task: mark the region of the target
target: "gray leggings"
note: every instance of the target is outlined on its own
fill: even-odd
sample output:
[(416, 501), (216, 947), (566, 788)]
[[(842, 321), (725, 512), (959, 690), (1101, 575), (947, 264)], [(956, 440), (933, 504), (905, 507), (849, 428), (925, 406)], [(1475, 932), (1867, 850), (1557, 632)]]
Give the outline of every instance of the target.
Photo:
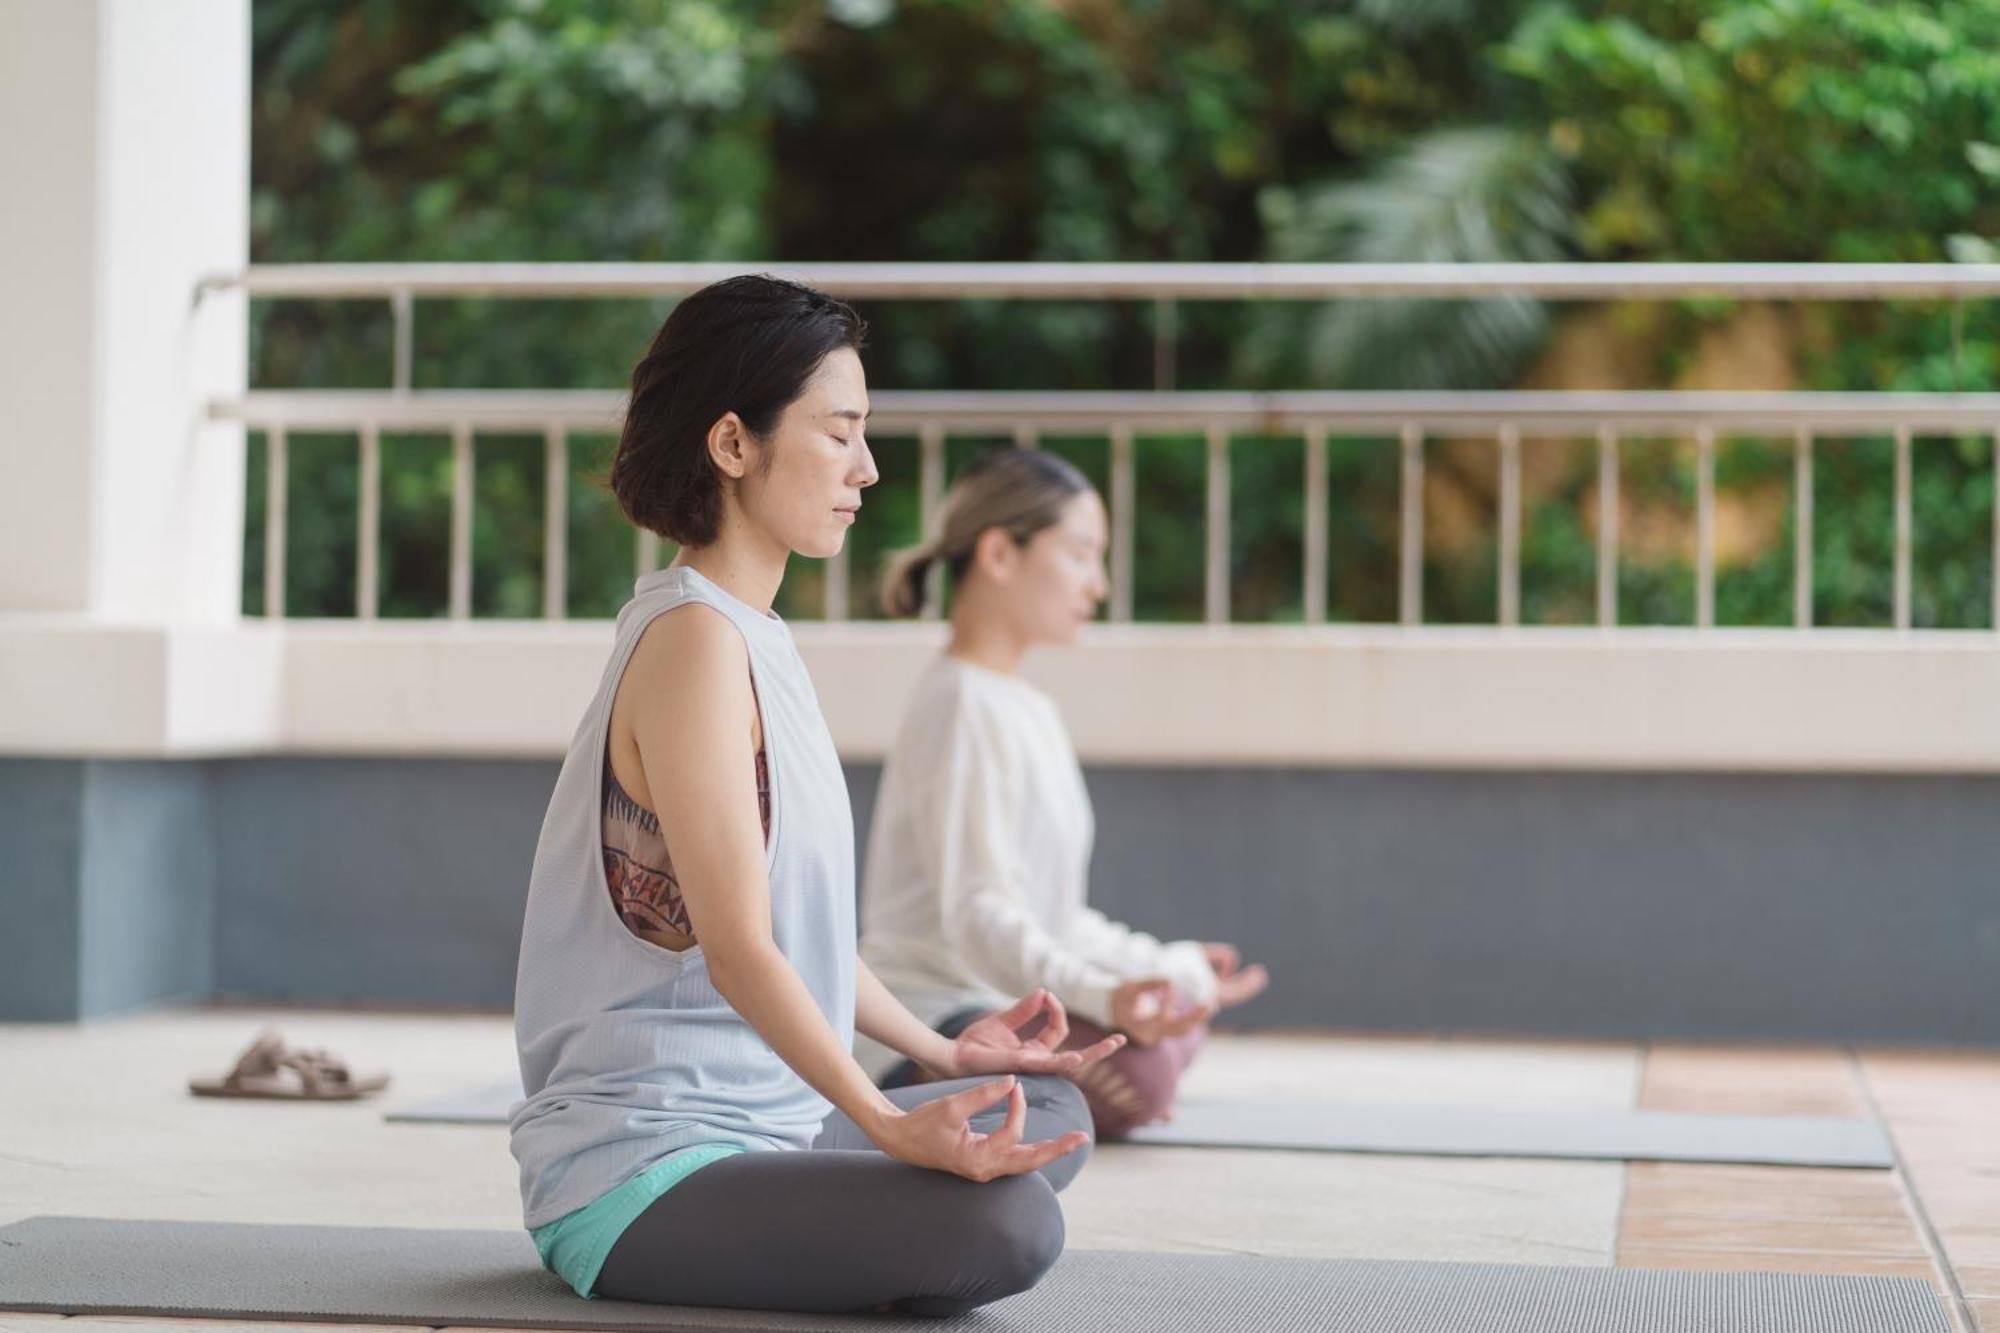
[[(875, 1148), (851, 1118), (836, 1110), (808, 1151), (752, 1151), (724, 1158), (697, 1170), (651, 1204), (618, 1238), (602, 1267), (594, 1292), (606, 1297), (652, 1303), (829, 1313), (889, 1310), (909, 1314), (949, 1316), (1032, 1287), (1060, 1255), (1064, 1222), (1055, 1196), (1080, 1170), (1091, 1149), (1082, 1147), (1033, 1173), (981, 1183), (899, 1162)], [(1022, 1077), (1028, 1107), (1024, 1141), (1035, 1142), (1091, 1126), (1091, 1114), (1076, 1085), (1058, 1076)], [(885, 1095), (906, 1109), (990, 1080), (974, 1078), (899, 1088)], [(972, 1118), (974, 1129), (990, 1132), (1004, 1121), (1006, 1101)]]

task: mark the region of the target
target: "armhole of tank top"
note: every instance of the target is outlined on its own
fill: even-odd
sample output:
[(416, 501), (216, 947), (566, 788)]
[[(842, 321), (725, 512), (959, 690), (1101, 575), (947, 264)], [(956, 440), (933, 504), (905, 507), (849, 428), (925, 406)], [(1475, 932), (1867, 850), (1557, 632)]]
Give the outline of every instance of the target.
[(726, 610), (702, 598), (690, 596), (648, 614), (622, 653), (606, 700), (592, 782), (593, 855), (592, 886), (596, 910), (609, 913), (617, 934), (654, 958), (680, 966), (704, 951), (698, 939), (685, 950), (671, 950), (635, 935), (617, 915), (604, 871), (602, 851), (604, 780), (610, 764), (611, 720), (618, 693), (641, 639), (660, 616), (689, 605), (702, 605), (728, 622), (743, 643), (770, 788), (771, 821), (765, 849), (767, 881), (774, 868), (782, 815), (778, 769), (754, 656), (747, 637)]

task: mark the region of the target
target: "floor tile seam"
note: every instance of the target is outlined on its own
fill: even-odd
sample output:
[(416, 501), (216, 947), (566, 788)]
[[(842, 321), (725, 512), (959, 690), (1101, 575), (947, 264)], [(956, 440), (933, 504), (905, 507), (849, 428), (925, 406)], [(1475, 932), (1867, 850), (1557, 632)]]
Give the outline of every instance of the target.
[(1729, 1242), (1718, 1243), (1676, 1238), (1642, 1238), (1629, 1242), (1631, 1248), (1646, 1249), (1669, 1249), (1719, 1253), (1748, 1253), (1810, 1255), (1844, 1258), (1929, 1259), (1931, 1255), (1923, 1249), (1864, 1249), (1803, 1245), (1752, 1244)]
[(1942, 1239), (1932, 1225), (1922, 1199), (1919, 1186), (1905, 1157), (1895, 1123), (1884, 1112), (1876, 1098), (1860, 1049), (1851, 1045), (1844, 1048), (1851, 1079), (1868, 1112), (1880, 1123), (1896, 1163), (1895, 1172), (1942, 1289), (1948, 1314), (1954, 1325), (1965, 1333), (1979, 1333), (1980, 1325), (1960, 1285)]

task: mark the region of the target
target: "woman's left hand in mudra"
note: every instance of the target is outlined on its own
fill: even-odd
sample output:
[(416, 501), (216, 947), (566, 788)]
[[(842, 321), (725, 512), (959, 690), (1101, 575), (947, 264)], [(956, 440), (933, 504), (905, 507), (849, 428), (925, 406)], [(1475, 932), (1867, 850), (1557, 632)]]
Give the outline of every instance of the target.
[[(1072, 1074), (1099, 1061), (1123, 1047), (1127, 1038), (1115, 1033), (1084, 1049), (1065, 1051), (1059, 1049), (1069, 1034), (1069, 1023), (1062, 1003), (1044, 988), (1026, 995), (1007, 1010), (979, 1019), (961, 1032), (952, 1045), (952, 1068), (941, 1071), (946, 1078), (989, 1074), (1018, 1073)], [(1047, 1020), (1034, 1038), (1023, 1038), (1019, 1031), (1041, 1015)]]
[(1220, 1008), (1230, 1008), (1246, 1002), (1262, 992), (1269, 985), (1269, 973), (1262, 964), (1242, 965), (1238, 950), (1227, 943), (1203, 942), (1201, 947), (1217, 977), (1217, 1003)]

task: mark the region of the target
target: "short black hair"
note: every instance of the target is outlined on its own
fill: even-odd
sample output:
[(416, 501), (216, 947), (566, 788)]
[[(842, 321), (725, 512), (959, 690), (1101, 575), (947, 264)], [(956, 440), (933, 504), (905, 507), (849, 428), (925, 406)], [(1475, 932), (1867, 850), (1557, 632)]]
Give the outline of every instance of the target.
[(722, 280), (692, 293), (676, 305), (633, 370), (630, 397), (608, 484), (628, 519), (683, 546), (699, 547), (715, 541), (721, 520), (721, 480), (707, 452), (707, 434), (717, 419), (734, 410), (754, 437), (768, 433), (831, 352), (842, 347), (861, 350), (867, 326), (852, 307), (805, 284), (765, 275), (745, 275)]

